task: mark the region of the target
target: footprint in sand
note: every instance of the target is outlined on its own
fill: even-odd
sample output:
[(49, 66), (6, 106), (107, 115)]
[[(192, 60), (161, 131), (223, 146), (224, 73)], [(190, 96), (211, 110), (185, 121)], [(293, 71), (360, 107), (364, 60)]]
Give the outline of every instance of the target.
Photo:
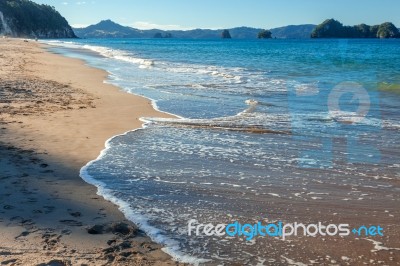
[(11, 178), (11, 176), (2, 176), (1, 178), (0, 176), (0, 180), (3, 180)]
[(25, 226), (31, 226), (35, 224), (31, 219), (23, 219), (20, 223), (20, 225)]
[(43, 206), (44, 210), (45, 209), (44, 213), (47, 214), (48, 214), (54, 211), (55, 207), (53, 206)]
[(27, 198), (29, 199), (25, 202), (32, 204), (36, 203), (38, 200), (39, 199), (33, 198)]
[(43, 247), (44, 250), (50, 250), (55, 249), (56, 245), (58, 244), (60, 239), (63, 236), (61, 235), (60, 235), (52, 233), (44, 233), (42, 236), (44, 246)]
[(106, 214), (106, 210), (102, 208), (98, 210), (100, 211), (97, 213), (103, 217), (106, 217), (107, 215)]
[(39, 165), (41, 166), (39, 167), (43, 168), (47, 168), (49, 165), (45, 163), (43, 163)]
[(81, 217), (82, 216), (81, 212), (74, 212), (73, 210), (69, 209), (67, 210), (70, 215), (74, 217)]
[(42, 263), (35, 266), (67, 266), (71, 265), (71, 262), (69, 261), (56, 260), (52, 260), (46, 263)]
[(75, 220), (60, 220), (59, 222), (65, 225), (70, 226), (79, 226), (77, 227), (84, 225), (80, 222)]
[(11, 218), (10, 217), (10, 221), (15, 222), (17, 222), (21, 223), (24, 219), (23, 217), (19, 216), (15, 216)]
[(28, 236), (31, 232), (27, 231), (22, 232), (20, 235), (19, 235), (15, 237), (16, 240), (20, 239), (19, 238)]
[(71, 230), (65, 229), (61, 231), (61, 234), (64, 235), (69, 235), (73, 232)]
[(44, 170), (46, 171), (41, 171), (41, 173), (47, 174), (51, 173), (54, 173), (54, 171), (52, 170)]
[(8, 259), (10, 260), (3, 261), (2, 260), (1, 265), (6, 265), (10, 264), (15, 265), (13, 264), (17, 262), (17, 259)]

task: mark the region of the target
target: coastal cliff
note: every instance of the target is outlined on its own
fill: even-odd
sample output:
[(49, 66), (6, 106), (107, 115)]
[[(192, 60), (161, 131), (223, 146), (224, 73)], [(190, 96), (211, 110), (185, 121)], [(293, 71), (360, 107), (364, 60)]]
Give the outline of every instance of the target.
[(48, 38), (76, 38), (76, 36), (65, 18), (60, 15), (60, 13), (55, 10), (55, 8), (48, 5), (40, 5), (28, 0), (15, 0), (11, 1), (3, 0), (0, 3), (0, 35), (14, 37)]

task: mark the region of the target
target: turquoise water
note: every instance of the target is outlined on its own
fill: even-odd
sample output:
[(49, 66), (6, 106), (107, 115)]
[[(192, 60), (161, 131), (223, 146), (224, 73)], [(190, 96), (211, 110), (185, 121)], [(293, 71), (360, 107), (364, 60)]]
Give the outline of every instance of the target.
[[(399, 195), (399, 188), (392, 183), (400, 179), (400, 124), (399, 93), (378, 89), (389, 84), (400, 84), (400, 40), (169, 40), (103, 39), (99, 40), (54, 41), (52, 50), (70, 56), (84, 59), (91, 65), (107, 70), (110, 74), (108, 82), (117, 85), (125, 91), (151, 98), (158, 109), (177, 115), (177, 119), (142, 118), (146, 123), (144, 128), (113, 138), (100, 158), (81, 171), (84, 179), (98, 186), (102, 195), (119, 205), (130, 220), (137, 223), (156, 241), (166, 245), (166, 251), (180, 261), (222, 264), (238, 263), (250, 265), (281, 262), (279, 250), (273, 248), (268, 254), (264, 253), (271, 241), (262, 239), (249, 243), (241, 239), (222, 239), (202, 236), (188, 236), (187, 223), (191, 218), (206, 223), (227, 223), (233, 221), (256, 221), (262, 219), (280, 219), (291, 223), (293, 216), (303, 221), (320, 218), (303, 209), (312, 201), (323, 206), (329, 202), (344, 202), (356, 206), (371, 206), (372, 212), (376, 198), (385, 201), (385, 195)], [(355, 194), (348, 192), (355, 188), (361, 193)], [(398, 197), (389, 204), (398, 204)], [(290, 250), (289, 244), (283, 248)]]

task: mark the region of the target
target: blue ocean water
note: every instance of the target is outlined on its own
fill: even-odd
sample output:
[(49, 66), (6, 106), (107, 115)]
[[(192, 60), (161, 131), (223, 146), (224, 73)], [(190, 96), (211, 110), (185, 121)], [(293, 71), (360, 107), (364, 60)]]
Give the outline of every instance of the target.
[[(259, 239), (249, 242), (241, 238), (229, 239), (201, 236), (188, 236), (187, 223), (191, 218), (203, 223), (227, 223), (238, 220), (250, 222), (265, 219), (291, 221), (295, 218), (302, 221), (324, 219), (330, 215), (316, 215), (332, 203), (339, 204), (330, 214), (346, 213), (346, 207), (339, 207), (342, 202), (355, 208), (368, 208), (371, 213), (379, 209), (375, 201), (386, 202), (386, 208), (399, 213), (399, 197), (387, 199), (388, 195), (399, 195), (400, 163), (400, 93), (390, 88), (400, 85), (400, 40), (195, 40), (161, 39), (90, 39), (71, 41), (63, 40), (49, 42), (52, 51), (83, 59), (90, 65), (107, 70), (110, 74), (108, 81), (126, 91), (152, 99), (157, 109), (177, 115), (177, 119), (143, 118), (145, 127), (111, 139), (102, 155), (82, 169), (82, 178), (98, 187), (102, 195), (120, 206), (128, 218), (140, 225), (154, 240), (165, 245), (165, 250), (179, 261), (196, 263), (261, 265), (265, 263), (279, 263), (282, 259), (278, 248), (270, 248), (271, 240)], [(279, 243), (280, 247), (290, 251), (290, 244)], [(311, 201), (315, 208), (308, 208)]]

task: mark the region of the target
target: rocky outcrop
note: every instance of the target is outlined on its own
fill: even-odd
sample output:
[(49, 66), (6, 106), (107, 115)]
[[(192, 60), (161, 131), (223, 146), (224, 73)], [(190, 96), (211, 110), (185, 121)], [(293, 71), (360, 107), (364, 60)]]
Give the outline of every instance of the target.
[(263, 30), (259, 32), (257, 36), (258, 39), (268, 39), (272, 38), (272, 33), (270, 31), (266, 30)]
[(312, 38), (400, 38), (400, 32), (392, 23), (388, 22), (383, 23), (379, 25), (370, 26), (365, 24), (361, 24), (353, 26), (345, 26), (337, 20), (331, 19), (327, 19), (322, 23), (317, 26), (314, 30), (311, 35)]
[(28, 0), (15, 0), (11, 1), (0, 1), (0, 34), (5, 36), (18, 37), (45, 38), (77, 38), (68, 22), (53, 7), (46, 5), (40, 5)]
[(221, 36), (223, 39), (231, 39), (232, 38), (230, 34), (229, 30), (226, 30), (226, 29), (222, 31)]

